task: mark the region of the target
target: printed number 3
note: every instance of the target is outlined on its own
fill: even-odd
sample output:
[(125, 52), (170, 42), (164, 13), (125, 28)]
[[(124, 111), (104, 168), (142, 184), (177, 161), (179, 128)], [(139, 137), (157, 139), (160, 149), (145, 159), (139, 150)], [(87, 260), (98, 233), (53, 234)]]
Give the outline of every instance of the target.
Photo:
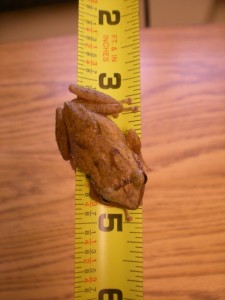
[[(110, 77), (109, 76), (108, 78), (106, 73), (101, 73), (99, 76), (99, 87), (103, 89), (108, 89), (113, 88), (111, 89), (116, 89), (120, 88), (121, 84), (121, 75), (118, 73), (114, 73), (114, 78)], [(113, 82), (114, 80), (114, 84)]]

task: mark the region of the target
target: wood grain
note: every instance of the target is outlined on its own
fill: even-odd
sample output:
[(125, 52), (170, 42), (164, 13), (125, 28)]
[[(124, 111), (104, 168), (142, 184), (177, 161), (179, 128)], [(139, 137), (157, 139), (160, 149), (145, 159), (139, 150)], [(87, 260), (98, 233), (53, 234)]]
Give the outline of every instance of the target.
[(146, 299), (156, 300), (177, 300), (196, 299), (200, 300), (225, 299), (225, 38), (225, 27), (208, 26), (182, 29), (164, 29), (151, 32), (145, 31), (142, 35), (142, 51), (143, 131), (143, 143), (144, 155), (153, 169), (145, 198), (144, 209), (144, 266)]
[[(153, 170), (150, 175), (144, 201), (144, 288), (145, 300), (225, 300), (225, 38), (225, 25), (210, 25), (197, 27), (145, 30), (141, 32), (142, 111), (142, 140), (144, 156), (148, 164)], [(77, 46), (75, 37), (64, 37), (44, 40), (0, 45), (1, 68), (0, 77), (0, 146), (0, 300), (56, 300), (73, 299), (74, 255), (74, 202), (74, 175), (68, 164), (61, 159), (55, 142), (54, 131), (55, 108), (71, 98), (67, 88), (69, 83), (76, 80), (76, 64)]]

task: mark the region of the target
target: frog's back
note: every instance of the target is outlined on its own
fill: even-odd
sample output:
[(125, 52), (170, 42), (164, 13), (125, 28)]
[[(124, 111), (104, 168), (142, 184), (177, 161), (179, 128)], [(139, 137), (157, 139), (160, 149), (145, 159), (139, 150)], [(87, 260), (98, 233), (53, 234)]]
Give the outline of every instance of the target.
[(136, 162), (131, 151), (127, 146), (125, 137), (117, 125), (109, 118), (92, 112), (88, 112), (91, 125), (84, 126), (82, 131), (78, 130), (75, 135), (76, 145), (72, 154), (75, 160), (76, 164), (80, 169), (100, 183), (104, 181), (106, 185), (108, 181), (112, 181), (114, 180), (119, 181), (121, 176), (125, 176), (125, 173), (129, 173), (131, 168), (136, 168)]

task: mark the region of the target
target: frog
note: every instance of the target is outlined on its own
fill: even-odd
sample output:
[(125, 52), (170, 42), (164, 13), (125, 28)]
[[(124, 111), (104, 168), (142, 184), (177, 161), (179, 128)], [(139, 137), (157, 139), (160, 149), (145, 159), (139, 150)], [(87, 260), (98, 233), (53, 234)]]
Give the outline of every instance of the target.
[(88, 179), (90, 188), (90, 198), (105, 205), (124, 209), (128, 221), (132, 219), (128, 214), (128, 210), (135, 210), (142, 205), (142, 201), (147, 180), (147, 168), (142, 156), (141, 149), (141, 142), (139, 136), (133, 128), (123, 132), (113, 120), (113, 118), (117, 118), (121, 112), (137, 112), (140, 108), (136, 106), (131, 106), (132, 102), (131, 98), (118, 101), (109, 95), (91, 88), (85, 87), (75, 84), (69, 84), (69, 91), (76, 96), (72, 100), (64, 102), (63, 107), (56, 108), (56, 119), (55, 132), (58, 148), (64, 160), (69, 161), (74, 170), (78, 169), (82, 171)]

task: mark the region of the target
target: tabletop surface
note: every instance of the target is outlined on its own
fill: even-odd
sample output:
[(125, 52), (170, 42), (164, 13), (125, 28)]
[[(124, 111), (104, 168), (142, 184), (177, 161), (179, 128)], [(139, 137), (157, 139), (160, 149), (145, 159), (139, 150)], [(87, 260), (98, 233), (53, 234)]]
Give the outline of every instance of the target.
[[(143, 155), (147, 163), (153, 170), (150, 174), (143, 205), (144, 259), (144, 294), (146, 300), (225, 300), (225, 25), (209, 25), (204, 26), (162, 29), (148, 29), (141, 31), (142, 136)], [(71, 98), (67, 88), (70, 82), (76, 81), (77, 63), (77, 38), (72, 36), (44, 40), (4, 44), (0, 45), (1, 68), (0, 77), (0, 208), (0, 300), (62, 300), (74, 298), (74, 174), (69, 165), (62, 160), (57, 148), (54, 134), (55, 108)]]

